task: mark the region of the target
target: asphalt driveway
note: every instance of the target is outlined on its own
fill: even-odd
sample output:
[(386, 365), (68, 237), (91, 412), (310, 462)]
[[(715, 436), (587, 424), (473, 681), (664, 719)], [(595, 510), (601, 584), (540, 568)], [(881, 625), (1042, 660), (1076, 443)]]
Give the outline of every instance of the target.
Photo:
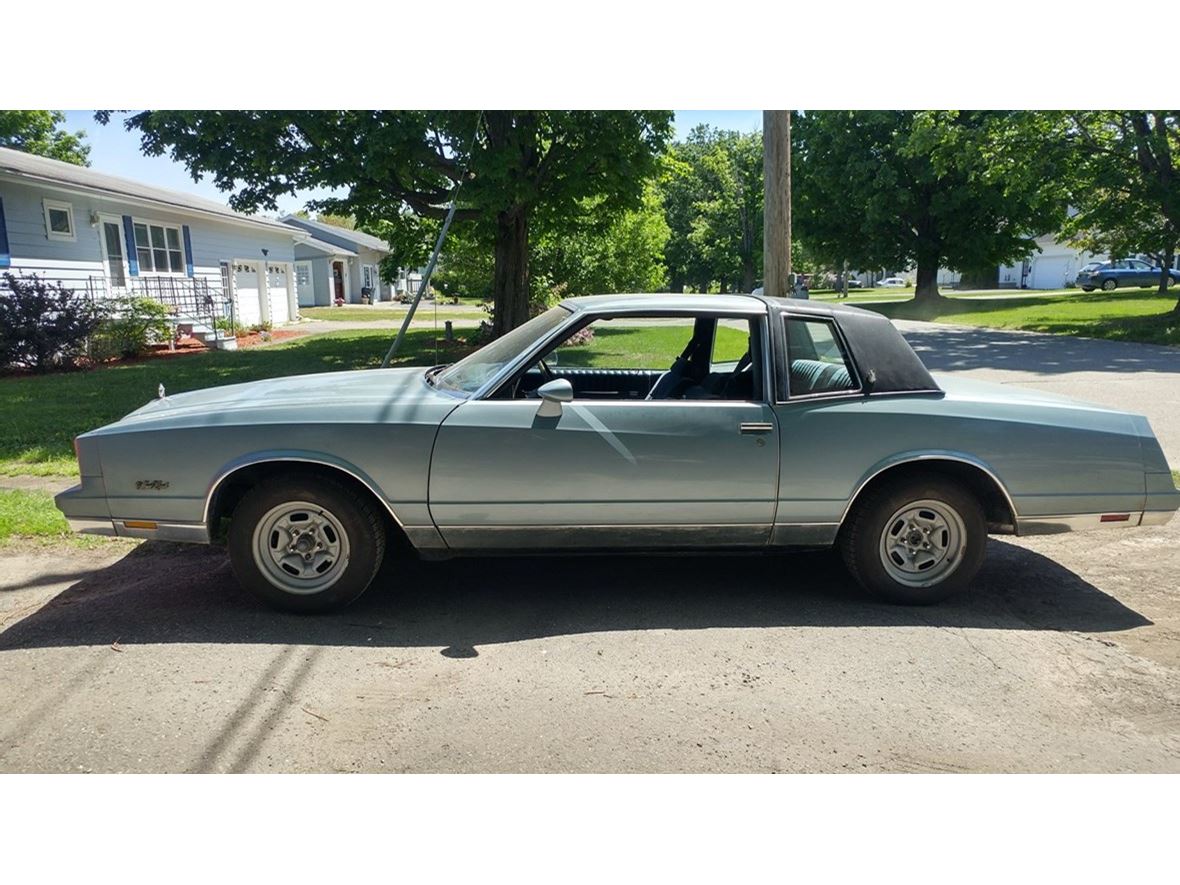
[(1023, 332), (905, 321), (894, 322), (931, 371), (960, 372), (983, 380), (1043, 390), (1147, 416), (1173, 469), (1180, 469), (1180, 348)]

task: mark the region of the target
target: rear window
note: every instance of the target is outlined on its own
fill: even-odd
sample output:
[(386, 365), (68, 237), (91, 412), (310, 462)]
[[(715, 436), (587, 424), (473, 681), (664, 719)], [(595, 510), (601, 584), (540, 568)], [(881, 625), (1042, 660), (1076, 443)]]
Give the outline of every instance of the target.
[(785, 321), (789, 367), (789, 396), (795, 397), (859, 390), (853, 370), (837, 334), (832, 321), (819, 318), (786, 317)]

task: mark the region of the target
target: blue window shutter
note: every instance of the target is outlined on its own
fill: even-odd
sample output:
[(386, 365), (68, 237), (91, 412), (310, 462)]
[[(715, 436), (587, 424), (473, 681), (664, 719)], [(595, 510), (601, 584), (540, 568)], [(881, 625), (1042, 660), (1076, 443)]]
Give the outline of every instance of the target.
[(0, 268), (8, 268), (11, 264), (11, 257), (2, 200), (0, 198)]
[(138, 257), (133, 224), (131, 216), (125, 215), (122, 218), (126, 243), (126, 251), (129, 270), (131, 276), (139, 276), (139, 270)]
[(190, 277), (194, 277), (194, 269), (190, 230), (189, 225), (182, 225), (182, 231), (186, 265), (186, 276)]

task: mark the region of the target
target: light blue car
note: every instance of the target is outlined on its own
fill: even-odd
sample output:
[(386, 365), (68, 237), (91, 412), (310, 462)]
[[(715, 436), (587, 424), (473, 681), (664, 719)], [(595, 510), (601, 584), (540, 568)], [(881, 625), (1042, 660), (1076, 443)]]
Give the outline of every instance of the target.
[(983, 559), (987, 536), (1163, 525), (1180, 505), (1164, 455), (1145, 418), (1052, 395), (930, 374), (887, 318), (855, 308), (753, 296), (635, 295), (570, 299), (452, 365), (307, 375), (161, 396), (118, 422), (77, 437), (81, 483), (55, 499), (75, 531), (203, 543), (224, 540), (241, 586), (283, 610), (321, 611), (349, 603), (368, 587), (396, 537), (425, 558), (508, 551), (774, 550), (836, 546), (858, 582), (890, 602), (931, 603), (969, 586)]

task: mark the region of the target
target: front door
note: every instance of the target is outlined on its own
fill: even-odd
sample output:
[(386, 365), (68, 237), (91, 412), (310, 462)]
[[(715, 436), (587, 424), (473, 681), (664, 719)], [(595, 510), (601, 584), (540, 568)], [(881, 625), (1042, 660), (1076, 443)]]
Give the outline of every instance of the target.
[[(694, 335), (690, 319), (687, 329), (663, 324), (600, 327), (590, 339), (546, 358), (545, 375), (576, 377), (574, 397), (554, 419), (538, 415), (539, 401), (532, 392), (464, 402), (447, 417), (438, 433), (431, 463), (429, 495), (431, 514), (448, 544), (456, 549), (488, 547), (534, 549), (558, 548), (700, 546), (756, 546), (768, 543), (777, 497), (779, 450), (774, 412), (763, 400), (760, 381), (752, 386), (738, 362), (747, 349), (748, 328), (718, 330), (732, 353), (715, 355), (695, 378), (660, 386), (655, 380), (682, 361), (687, 340)], [(543, 379), (520, 381), (526, 390)], [(642, 390), (635, 388), (635, 378), (647, 379)]]
[(110, 288), (116, 293), (127, 286), (127, 270), (123, 239), (123, 230), (120, 218), (101, 216), (101, 242), (105, 273)]
[(334, 299), (342, 302), (345, 298), (345, 288), (343, 262), (332, 262), (332, 273), (334, 293)]

